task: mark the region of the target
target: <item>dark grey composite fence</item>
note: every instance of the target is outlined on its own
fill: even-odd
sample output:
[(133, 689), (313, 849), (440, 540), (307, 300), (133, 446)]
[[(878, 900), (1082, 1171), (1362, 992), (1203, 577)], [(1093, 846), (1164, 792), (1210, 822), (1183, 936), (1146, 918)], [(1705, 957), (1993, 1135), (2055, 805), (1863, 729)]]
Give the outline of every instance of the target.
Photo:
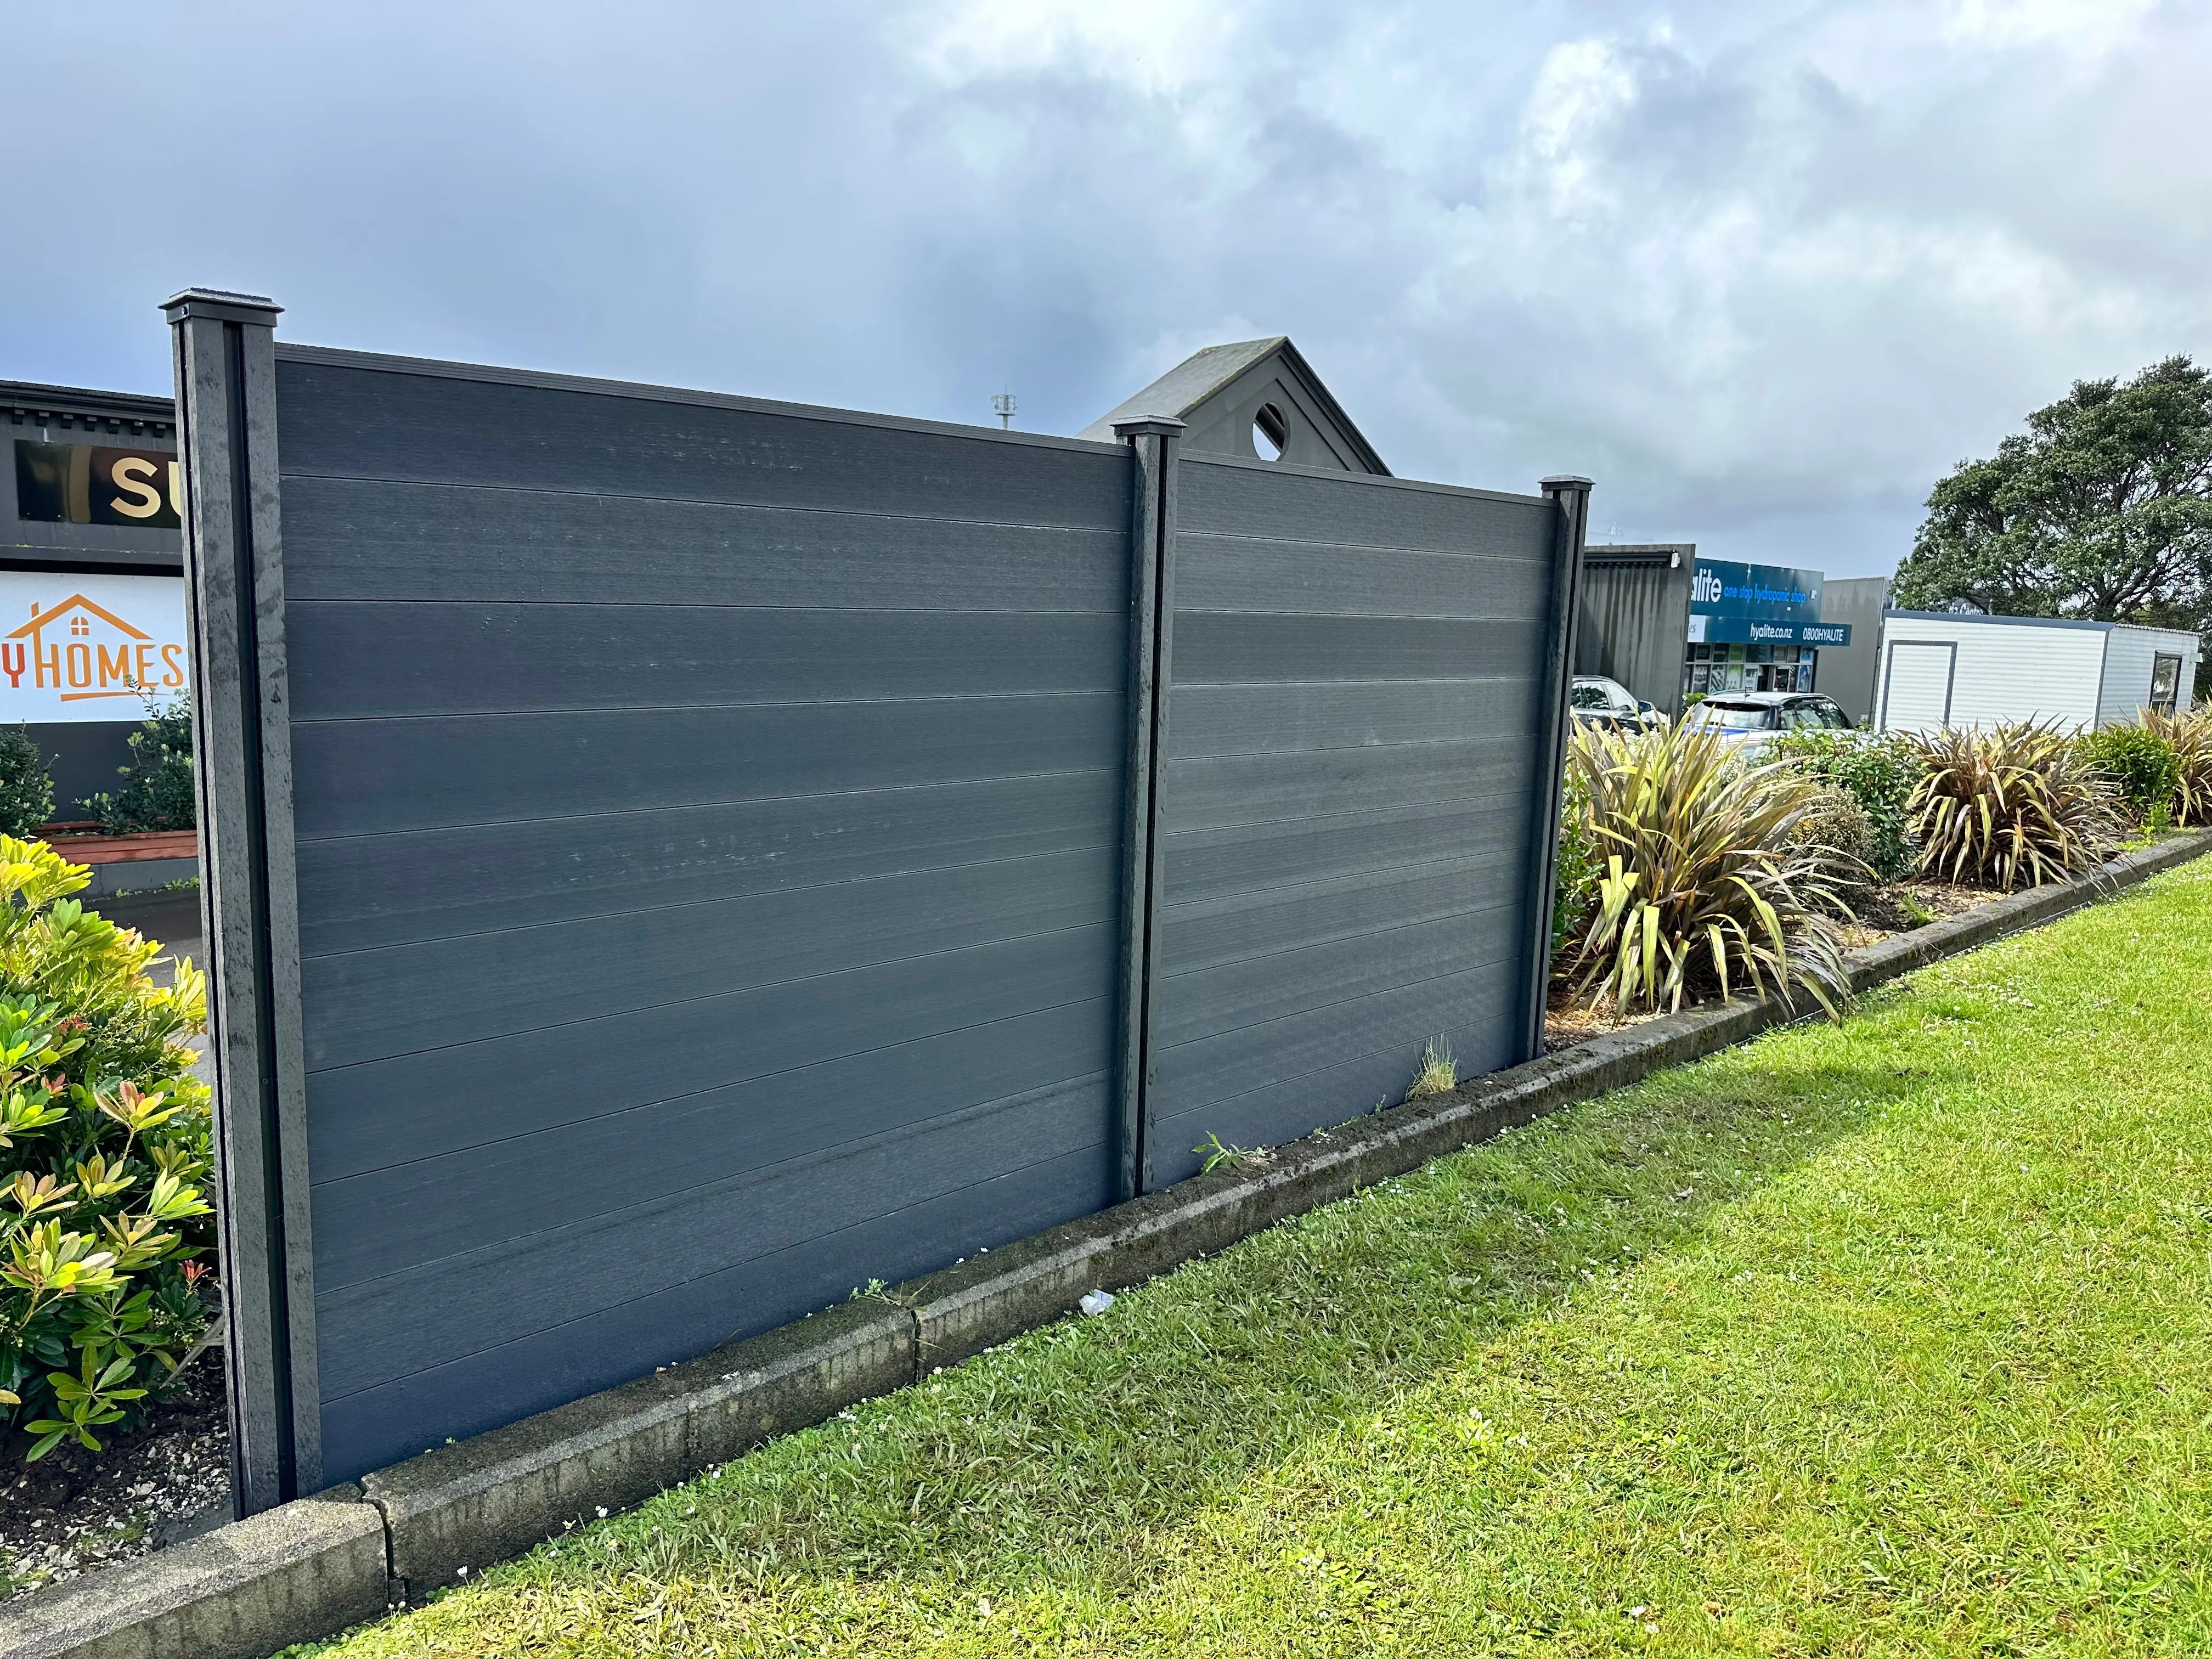
[(1425, 1040), (1443, 1037), (1471, 1073), (1526, 1058), (1539, 1025), (1566, 637), (1584, 494), (1515, 496), (1178, 455), (1173, 422), (1139, 422), (1115, 447), (604, 383), (276, 345), (266, 303), (196, 292), (173, 302), (186, 460), (235, 1440), (242, 1507), (254, 1509), (616, 1382), (1190, 1173), (1201, 1142), (1280, 1142), (1400, 1096)]

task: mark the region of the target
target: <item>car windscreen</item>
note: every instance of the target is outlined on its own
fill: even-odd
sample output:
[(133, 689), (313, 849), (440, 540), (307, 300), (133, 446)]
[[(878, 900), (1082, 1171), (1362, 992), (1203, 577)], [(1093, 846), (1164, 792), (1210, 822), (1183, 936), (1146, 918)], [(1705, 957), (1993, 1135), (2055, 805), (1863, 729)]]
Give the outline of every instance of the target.
[(1699, 724), (1716, 726), (1730, 731), (1753, 732), (1774, 730), (1776, 726), (1775, 709), (1765, 705), (1725, 703), (1709, 700), (1697, 706), (1694, 715)]

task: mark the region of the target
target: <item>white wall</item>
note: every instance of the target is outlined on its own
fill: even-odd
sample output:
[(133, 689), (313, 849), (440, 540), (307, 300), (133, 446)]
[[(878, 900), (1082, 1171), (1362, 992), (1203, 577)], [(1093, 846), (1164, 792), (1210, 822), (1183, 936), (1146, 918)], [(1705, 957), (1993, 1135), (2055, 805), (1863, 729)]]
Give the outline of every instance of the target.
[(2183, 659), (2176, 708), (2185, 709), (2192, 697), (2195, 668), (2199, 651), (2198, 637), (2186, 632), (2118, 625), (2109, 635), (2099, 725), (2123, 723), (2136, 720), (2148, 700), (2156, 654), (2179, 655)]
[[(1890, 690), (1893, 646), (1900, 642), (1949, 642), (1956, 647), (1948, 724), (1968, 727), (2022, 720), (2047, 720), (2071, 727), (2096, 723), (2107, 630), (2097, 626), (2074, 627), (2028, 620), (1893, 615), (1884, 618), (1881, 679), (1876, 690), (1875, 720), (1882, 724)], [(1888, 722), (1892, 730), (1932, 730), (1931, 714), (1899, 684), (1899, 704)]]

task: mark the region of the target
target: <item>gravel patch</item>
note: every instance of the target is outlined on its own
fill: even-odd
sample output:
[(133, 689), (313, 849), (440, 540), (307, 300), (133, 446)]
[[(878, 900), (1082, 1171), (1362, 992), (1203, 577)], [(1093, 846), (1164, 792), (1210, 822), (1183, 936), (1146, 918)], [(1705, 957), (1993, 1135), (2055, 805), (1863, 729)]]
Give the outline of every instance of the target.
[(140, 1557), (230, 1518), (228, 1442), (220, 1355), (205, 1352), (190, 1364), (178, 1390), (154, 1406), (143, 1425), (131, 1433), (103, 1437), (106, 1449), (98, 1455), (67, 1443), (33, 1464), (22, 1462), (31, 1439), (18, 1434), (0, 1452), (0, 1604), (108, 1565)]

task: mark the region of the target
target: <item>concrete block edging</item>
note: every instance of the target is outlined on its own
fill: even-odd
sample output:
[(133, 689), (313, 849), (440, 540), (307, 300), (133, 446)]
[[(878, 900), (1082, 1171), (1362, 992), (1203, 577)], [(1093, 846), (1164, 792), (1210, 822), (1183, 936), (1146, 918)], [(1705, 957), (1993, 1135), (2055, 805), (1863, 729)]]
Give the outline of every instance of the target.
[[(1807, 1017), (1807, 1008), (1771, 999), (1694, 1008), (1609, 1034), (1435, 1097), (1365, 1116), (1279, 1149), (1260, 1165), (1212, 1172), (499, 1430), (450, 1445), (146, 1558), (45, 1592), (0, 1613), (0, 1659), (252, 1659), (376, 1617), (595, 1517), (638, 1503), (781, 1434), (813, 1425), (1066, 1315), (1088, 1290), (1129, 1286), (1300, 1214), (1557, 1110)], [(1862, 992), (1921, 967), (2059, 917), (2212, 850), (2212, 830), (2194, 831), (2121, 857), (2071, 882), (2029, 890), (1850, 954), (1853, 990)]]

